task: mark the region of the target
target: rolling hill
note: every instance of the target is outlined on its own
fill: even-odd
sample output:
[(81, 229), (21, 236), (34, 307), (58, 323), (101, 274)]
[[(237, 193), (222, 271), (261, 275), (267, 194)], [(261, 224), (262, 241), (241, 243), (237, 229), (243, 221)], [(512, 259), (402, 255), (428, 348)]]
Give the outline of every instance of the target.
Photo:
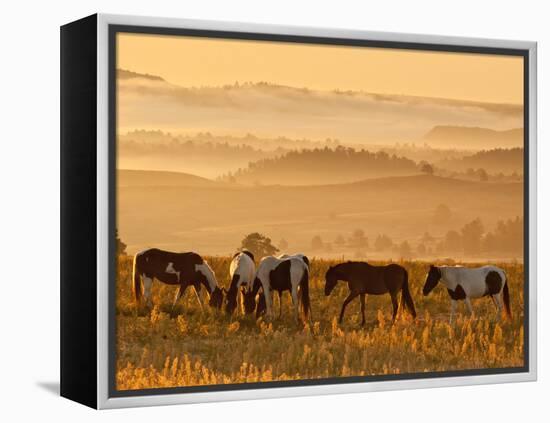
[[(426, 232), (443, 235), (446, 230), (459, 228), (466, 222), (479, 217), (489, 225), (499, 220), (522, 215), (523, 184), (519, 183), (484, 183), (423, 175), (381, 178), (346, 184), (295, 186), (270, 185), (266, 186), (238, 186), (209, 181), (190, 180), (186, 174), (172, 184), (166, 184), (165, 175), (146, 176), (146, 172), (135, 178), (127, 178), (125, 185), (120, 185), (118, 192), (118, 229), (121, 237), (129, 246), (129, 252), (152, 246), (176, 250), (195, 250), (205, 254), (228, 254), (240, 245), (240, 241), (247, 233), (260, 231), (275, 240), (286, 238), (291, 250), (308, 252), (312, 237), (319, 234), (323, 239), (334, 240), (338, 234), (347, 234), (360, 227), (371, 238), (381, 233), (387, 233), (395, 240), (415, 238)], [(454, 214), (447, 226), (436, 226), (432, 221), (434, 209), (441, 203), (448, 205)], [(144, 185), (143, 180), (157, 180), (159, 185)]]
[(524, 152), (523, 148), (512, 148), (508, 149), (498, 148), (491, 150), (483, 150), (471, 155), (468, 155), (461, 158), (454, 158), (441, 160), (435, 163), (436, 166), (453, 171), (464, 172), (470, 169), (477, 169), (481, 168), (492, 174), (502, 173), (507, 174), (515, 173), (519, 174), (523, 174), (524, 168)]
[(453, 126), (441, 125), (433, 128), (423, 136), (422, 141), (436, 148), (447, 148), (457, 146), (463, 149), (471, 149), (475, 150), (495, 148), (502, 148), (523, 147), (523, 129), (521, 128), (499, 131), (491, 129), (479, 127)]
[(407, 175), (418, 174), (419, 170), (415, 161), (406, 158), (388, 154), (382, 151), (374, 153), (366, 150), (358, 150), (341, 146), (334, 149), (329, 148), (294, 151), (288, 152), (279, 157), (265, 159), (249, 163), (247, 167), (232, 173), (225, 179), (244, 184), (281, 185), (312, 185), (342, 183), (347, 183), (374, 177)]
[(133, 170), (119, 169), (117, 172), (117, 186), (120, 188), (133, 187), (131, 188), (142, 187), (191, 187), (202, 188), (222, 185), (206, 178), (184, 173), (163, 171), (153, 171)]

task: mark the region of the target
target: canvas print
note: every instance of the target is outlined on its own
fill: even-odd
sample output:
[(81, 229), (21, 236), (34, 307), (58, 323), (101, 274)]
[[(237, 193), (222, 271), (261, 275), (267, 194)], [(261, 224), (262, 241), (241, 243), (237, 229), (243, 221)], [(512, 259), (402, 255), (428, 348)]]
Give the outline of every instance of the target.
[(117, 32), (116, 37), (116, 231), (114, 385), (118, 392), (163, 388), (273, 386), (272, 382), (381, 380), (385, 377), (454, 375), (520, 369), (525, 365), (525, 321), (524, 220), (524, 57), (511, 55), (223, 38), (218, 37)]

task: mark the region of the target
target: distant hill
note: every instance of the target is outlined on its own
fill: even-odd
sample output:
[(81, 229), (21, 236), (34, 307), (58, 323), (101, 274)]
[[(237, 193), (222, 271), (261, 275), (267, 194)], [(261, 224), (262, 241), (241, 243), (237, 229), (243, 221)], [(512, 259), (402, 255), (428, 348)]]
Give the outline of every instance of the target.
[(223, 186), (223, 184), (218, 182), (190, 174), (175, 172), (160, 171), (134, 170), (119, 169), (117, 172), (117, 185), (120, 187), (177, 187), (204, 187)]
[(281, 156), (250, 163), (247, 167), (232, 173), (225, 177), (226, 180), (243, 184), (266, 185), (316, 185), (352, 182), (368, 178), (403, 175), (410, 175), (419, 173), (418, 167), (415, 161), (406, 158), (388, 154), (382, 151), (372, 152), (365, 150), (356, 150), (352, 148), (340, 147), (333, 149), (327, 147), (320, 149), (294, 151), (288, 152)]
[(459, 172), (464, 172), (470, 169), (483, 169), (492, 174), (500, 174), (498, 173), (508, 174), (515, 173), (520, 174), (524, 174), (524, 152), (523, 148), (515, 148), (505, 149), (500, 148), (491, 150), (485, 150), (460, 158), (445, 159), (435, 163), (436, 166), (447, 170)]
[(500, 148), (523, 147), (523, 129), (519, 128), (501, 131), (478, 127), (454, 126), (434, 126), (421, 140), (433, 147), (441, 148), (459, 147), (465, 149), (476, 149), (474, 150), (493, 148)]
[(165, 81), (162, 77), (154, 75), (146, 74), (139, 73), (127, 70), (121, 69), (117, 69), (117, 78), (120, 79), (126, 79), (141, 78), (150, 80), (163, 82)]
[[(188, 179), (190, 175), (170, 175), (166, 173), (145, 172), (140, 175), (150, 186), (121, 186), (118, 191), (119, 234), (132, 252), (146, 247), (157, 246), (168, 249), (187, 251), (192, 250), (207, 254), (227, 254), (235, 249), (246, 234), (259, 231), (277, 240), (284, 237), (292, 245), (291, 250), (308, 251), (313, 236), (320, 235), (326, 240), (334, 240), (338, 234), (349, 234), (362, 227), (371, 240), (376, 234), (385, 233), (394, 239), (409, 239), (420, 236), (426, 231), (440, 236), (450, 229), (455, 229), (477, 217), (488, 223), (523, 215), (523, 187), (521, 183), (478, 182), (424, 175), (393, 177), (364, 180), (357, 183), (296, 186), (269, 185), (263, 186), (239, 186), (210, 183), (201, 186), (202, 178)], [(445, 227), (433, 224), (433, 213), (438, 204), (447, 204), (452, 211), (452, 218)], [(172, 184), (167, 183), (167, 177), (180, 179)], [(192, 181), (200, 182), (193, 187)], [(152, 184), (156, 180), (159, 186)]]
[[(429, 129), (439, 125), (502, 127), (512, 128), (521, 126), (523, 121), (523, 106), (515, 104), (499, 104), (399, 95), (384, 95), (359, 91), (325, 90), (288, 86), (259, 81), (241, 81), (221, 86), (179, 86), (158, 76), (119, 70), (117, 105), (119, 109), (117, 121), (118, 129), (123, 132), (139, 128), (151, 128), (181, 132), (208, 132), (238, 136), (253, 133), (264, 138), (274, 138), (285, 136), (300, 139), (339, 139), (347, 143), (376, 144), (392, 145), (396, 142), (407, 142), (420, 139)], [(459, 149), (461, 145), (451, 146)]]

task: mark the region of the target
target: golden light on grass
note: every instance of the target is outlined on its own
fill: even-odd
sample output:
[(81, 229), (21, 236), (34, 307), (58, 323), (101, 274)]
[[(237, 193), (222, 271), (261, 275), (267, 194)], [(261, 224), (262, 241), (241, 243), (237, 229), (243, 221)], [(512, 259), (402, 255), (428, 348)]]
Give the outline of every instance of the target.
[[(404, 312), (395, 325), (391, 326), (390, 301), (388, 296), (369, 296), (367, 303), (367, 326), (360, 328), (359, 303), (350, 303), (343, 325), (338, 325), (336, 319), (346, 292), (345, 286), (337, 287), (331, 297), (324, 297), (322, 276), (333, 260), (312, 260), (310, 290), (312, 298), (313, 320), (309, 325), (297, 325), (292, 316), (289, 298), (285, 296), (284, 318), (268, 322), (238, 315), (231, 318), (206, 306), (202, 313), (192, 292), (186, 294), (178, 307), (179, 317), (171, 319), (169, 315), (174, 287), (158, 284), (153, 289), (153, 300), (156, 305), (151, 313), (136, 310), (130, 289), (131, 257), (123, 257), (119, 262), (117, 282), (117, 362), (116, 385), (119, 390), (307, 379), (347, 376), (394, 374), (472, 369), (516, 367), (523, 366), (523, 264), (499, 263), (509, 277), (513, 319), (496, 322), (494, 306), (488, 297), (474, 301), (475, 319), (469, 318), (465, 307), (459, 305), (457, 319), (452, 326), (448, 324), (449, 302), (446, 290), (440, 286), (428, 298), (421, 295), (427, 264), (420, 262), (403, 262), (409, 273), (412, 294), (420, 317), (414, 322)], [(228, 258), (208, 258), (222, 285), (227, 286)]]

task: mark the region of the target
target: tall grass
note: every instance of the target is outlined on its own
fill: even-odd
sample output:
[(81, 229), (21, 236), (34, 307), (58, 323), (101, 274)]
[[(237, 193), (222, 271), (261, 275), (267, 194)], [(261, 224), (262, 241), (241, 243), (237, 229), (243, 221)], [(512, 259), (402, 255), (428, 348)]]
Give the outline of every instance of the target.
[[(450, 302), (445, 288), (439, 285), (427, 298), (421, 292), (428, 264), (414, 261), (401, 263), (409, 272), (409, 283), (419, 318), (413, 321), (406, 312), (400, 313), (397, 323), (391, 326), (391, 303), (388, 295), (367, 297), (367, 326), (360, 327), (359, 300), (348, 305), (343, 324), (339, 325), (336, 320), (347, 291), (346, 283), (340, 283), (330, 297), (325, 297), (323, 292), (325, 271), (336, 261), (313, 259), (311, 263), (310, 290), (312, 305), (312, 318), (309, 324), (299, 324), (294, 320), (289, 295), (285, 293), (283, 317), (268, 321), (240, 315), (228, 316), (205, 305), (202, 312), (190, 288), (176, 308), (178, 316), (170, 319), (171, 302), (176, 288), (155, 282), (153, 289), (154, 310), (136, 309), (131, 290), (131, 257), (121, 257), (118, 266), (116, 309), (117, 357), (116, 385), (119, 390), (299, 379), (489, 368), (517, 367), (523, 365), (523, 264), (497, 264), (505, 269), (509, 279), (513, 319), (497, 322), (495, 307), (489, 298), (473, 300), (476, 319), (470, 318), (463, 304), (459, 306), (456, 321), (449, 326)], [(209, 258), (220, 284), (229, 287), (228, 270), (230, 258)]]

